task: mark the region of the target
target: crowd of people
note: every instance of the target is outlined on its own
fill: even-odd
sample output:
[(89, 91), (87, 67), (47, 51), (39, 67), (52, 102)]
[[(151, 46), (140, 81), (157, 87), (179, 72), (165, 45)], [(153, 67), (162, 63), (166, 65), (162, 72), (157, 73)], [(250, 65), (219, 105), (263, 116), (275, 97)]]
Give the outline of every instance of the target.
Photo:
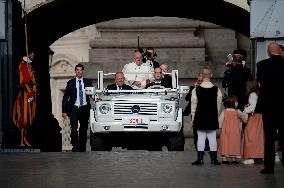
[[(227, 68), (224, 73), (224, 77), (222, 82), (225, 92), (222, 97), (220, 89), (213, 85), (210, 81), (212, 74), (208, 68), (202, 69), (197, 78), (197, 82), (192, 86), (186, 100), (190, 101), (187, 107), (184, 111), (184, 115), (191, 115), (194, 133), (194, 137), (197, 138), (197, 160), (192, 163), (194, 165), (200, 165), (204, 164), (203, 159), (205, 144), (205, 138), (208, 138), (211, 161), (211, 163), (216, 165), (225, 164), (264, 164), (264, 169), (260, 170), (262, 174), (273, 174), (275, 163), (280, 161), (277, 151), (277, 146), (283, 149), (283, 144), (284, 128), (281, 122), (281, 114), (283, 114), (282, 102), (281, 98), (282, 93), (278, 90), (284, 78), (281, 74), (284, 70), (284, 47), (272, 41), (268, 46), (267, 51), (269, 58), (257, 63), (257, 71), (256, 78), (251, 74), (250, 69), (246, 67), (245, 59), (247, 54), (244, 50), (236, 49), (231, 59), (226, 65)], [(217, 148), (216, 136), (216, 132), (220, 127), (220, 138), (219, 145)], [(221, 158), (221, 164), (216, 158), (216, 153), (217, 149)], [(220, 111), (220, 106), (222, 102), (223, 110)], [(283, 168), (284, 163), (282, 159)]]
[[(245, 50), (237, 49), (228, 63), (226, 63), (226, 68), (222, 84), (226, 92), (222, 93), (220, 88), (219, 88), (211, 82), (212, 74), (211, 70), (207, 67), (203, 68), (197, 76), (197, 80), (191, 88), (189, 94), (185, 97), (189, 103), (183, 113), (184, 117), (190, 115), (193, 127), (194, 139), (198, 159), (191, 164), (195, 165), (204, 165), (203, 156), (205, 150), (209, 150), (211, 160), (211, 164), (217, 165), (224, 164), (260, 164), (264, 163), (264, 168), (260, 173), (267, 174), (274, 174), (276, 143), (283, 147), (284, 126), (277, 122), (281, 122), (281, 116), (284, 112), (282, 104), (282, 94), (278, 89), (283, 81), (284, 63), (284, 51), (283, 47), (272, 41), (268, 46), (267, 52), (270, 58), (257, 63), (257, 74), (255, 79), (246, 63), (247, 54)], [(118, 90), (145, 89), (154, 88), (158, 85), (167, 88), (172, 88), (172, 79), (168, 72), (168, 65), (164, 63), (160, 65), (155, 59), (156, 54), (153, 47), (146, 48), (146, 54), (140, 50), (135, 51), (133, 57), (133, 61), (125, 65), (122, 70), (115, 74), (115, 83), (106, 87), (110, 90)], [(89, 103), (81, 89), (92, 84), (83, 77), (84, 66), (78, 64), (75, 69), (76, 77), (68, 82), (63, 100), (62, 111), (62, 117), (71, 117), (71, 140), (73, 147), (73, 151), (85, 151), (86, 139), (86, 129), (87, 125), (84, 109), (88, 109)], [(220, 140), (218, 145), (217, 132), (220, 128)], [(78, 119), (80, 123), (79, 137), (78, 135)], [(218, 161), (218, 156), (221, 156), (221, 162)], [(281, 164), (284, 166), (283, 159)]]

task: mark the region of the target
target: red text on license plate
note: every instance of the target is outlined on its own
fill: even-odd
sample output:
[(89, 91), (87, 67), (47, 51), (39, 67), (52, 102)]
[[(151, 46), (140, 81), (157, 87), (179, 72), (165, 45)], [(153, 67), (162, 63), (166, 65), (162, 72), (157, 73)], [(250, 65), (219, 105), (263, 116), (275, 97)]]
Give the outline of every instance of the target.
[(143, 122), (142, 118), (130, 118), (129, 120), (129, 124), (142, 124)]

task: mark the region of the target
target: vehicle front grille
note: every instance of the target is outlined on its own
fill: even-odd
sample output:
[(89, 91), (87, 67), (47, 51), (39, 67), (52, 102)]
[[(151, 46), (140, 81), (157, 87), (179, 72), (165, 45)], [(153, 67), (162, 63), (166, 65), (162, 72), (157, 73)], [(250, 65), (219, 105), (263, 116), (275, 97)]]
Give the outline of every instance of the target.
[(157, 103), (149, 103), (145, 102), (141, 103), (133, 103), (135, 102), (129, 103), (121, 102), (118, 102), (114, 103), (114, 115), (119, 115), (134, 114), (132, 111), (132, 107), (136, 105), (138, 105), (140, 107), (140, 111), (138, 113), (134, 113), (136, 114), (141, 115), (157, 115)]

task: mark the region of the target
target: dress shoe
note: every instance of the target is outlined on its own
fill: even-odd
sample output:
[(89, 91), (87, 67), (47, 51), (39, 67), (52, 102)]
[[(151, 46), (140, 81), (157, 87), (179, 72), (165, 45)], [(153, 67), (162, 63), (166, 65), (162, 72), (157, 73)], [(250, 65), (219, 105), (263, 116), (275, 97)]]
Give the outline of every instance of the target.
[(265, 168), (261, 170), (260, 173), (263, 174), (274, 174), (274, 170), (265, 169)]
[(264, 163), (262, 159), (254, 159), (254, 164), (263, 164)]
[(203, 151), (199, 151), (197, 152), (198, 154), (198, 158), (194, 163), (193, 161), (192, 165), (203, 165), (204, 164), (203, 159), (204, 152)]
[(211, 160), (211, 164), (216, 165), (221, 165), (221, 164), (217, 159), (217, 151), (211, 151), (209, 152)]
[(229, 165), (232, 163), (229, 161), (222, 161), (222, 164)]
[(231, 164), (240, 164), (240, 162), (236, 161), (231, 161)]
[(192, 162), (192, 165), (204, 165), (204, 164), (203, 160), (199, 159), (198, 159), (194, 162)]
[(211, 164), (216, 165), (221, 165), (221, 164), (218, 160), (214, 159), (216, 160), (211, 161)]

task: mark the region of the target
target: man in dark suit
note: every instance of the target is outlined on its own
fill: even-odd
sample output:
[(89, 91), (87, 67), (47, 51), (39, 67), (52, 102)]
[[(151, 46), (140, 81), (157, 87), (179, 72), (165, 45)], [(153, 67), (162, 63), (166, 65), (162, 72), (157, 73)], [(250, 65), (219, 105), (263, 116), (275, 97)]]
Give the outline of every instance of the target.
[(188, 101), (189, 101), (189, 102), (185, 109), (183, 113), (183, 116), (189, 116), (191, 112), (191, 99), (192, 91), (195, 87), (199, 86), (202, 82), (202, 75), (203, 74), (199, 73), (198, 72), (197, 79), (191, 87), (190, 85), (189, 93), (186, 95), (185, 100)]
[[(69, 117), (71, 126), (71, 142), (73, 147), (72, 150), (74, 152), (82, 152), (86, 151), (87, 134), (90, 105), (90, 99), (86, 96), (84, 87), (91, 87), (92, 83), (90, 80), (83, 78), (84, 68), (82, 64), (76, 64), (75, 69), (76, 77), (68, 81), (65, 92), (62, 102), (62, 117), (65, 118)], [(80, 122), (79, 135), (77, 130), (78, 126), (78, 121)]]
[(109, 90), (130, 90), (134, 89), (130, 86), (125, 84), (125, 78), (123, 72), (116, 72), (115, 77), (115, 83), (110, 85), (108, 85), (106, 89)]
[(162, 86), (166, 88), (170, 88), (169, 84), (168, 86), (167, 84), (163, 79), (162, 75), (162, 71), (161, 68), (158, 67), (154, 69), (154, 79), (156, 79), (152, 82), (147, 84), (145, 88), (146, 89), (155, 87), (155, 85), (158, 86)]
[(163, 62), (160, 66), (160, 67), (162, 70), (162, 77), (163, 81), (165, 84), (167, 88), (172, 88), (172, 78), (168, 73), (167, 75), (168, 71), (168, 67), (169, 68), (168, 64), (164, 63)]
[(222, 86), (226, 89), (228, 89), (228, 95), (235, 95), (238, 99), (238, 107), (242, 112), (244, 108), (244, 107), (247, 103), (246, 88), (246, 81), (252, 79), (252, 75), (250, 69), (243, 65), (243, 55), (236, 53), (233, 58), (232, 66), (224, 72), (224, 77), (222, 81)]
[[(257, 63), (257, 80), (260, 85), (260, 93), (258, 103), (261, 109), (263, 117), (263, 123), (265, 135), (264, 160), (264, 169), (260, 171), (263, 174), (274, 174), (275, 158), (275, 138), (278, 129), (278, 135), (279, 143), (282, 149), (283, 149), (284, 130), (283, 121), (284, 108), (283, 93), (278, 90), (283, 86), (284, 80), (284, 76), (283, 78), (284, 68), (284, 61), (280, 54), (280, 48), (278, 44), (272, 41), (268, 46), (267, 52), (270, 58), (261, 61)], [(282, 164), (284, 168), (283, 155), (283, 150), (282, 152)]]
[(153, 47), (148, 47), (147, 49), (146, 47), (145, 58), (143, 58), (142, 62), (147, 64), (148, 65), (152, 68), (154, 69), (160, 66), (159, 65), (159, 64), (155, 59), (156, 54)]

